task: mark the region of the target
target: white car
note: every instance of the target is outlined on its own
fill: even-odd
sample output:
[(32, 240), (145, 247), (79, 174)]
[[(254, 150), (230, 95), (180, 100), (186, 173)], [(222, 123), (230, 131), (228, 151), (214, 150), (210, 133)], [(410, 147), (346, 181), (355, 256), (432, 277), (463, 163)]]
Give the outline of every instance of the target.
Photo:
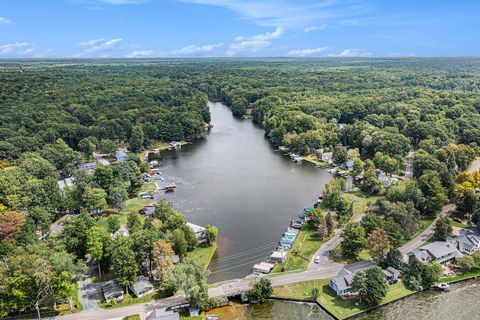
[(316, 256), (314, 260), (314, 263), (318, 264), (320, 261), (320, 256)]

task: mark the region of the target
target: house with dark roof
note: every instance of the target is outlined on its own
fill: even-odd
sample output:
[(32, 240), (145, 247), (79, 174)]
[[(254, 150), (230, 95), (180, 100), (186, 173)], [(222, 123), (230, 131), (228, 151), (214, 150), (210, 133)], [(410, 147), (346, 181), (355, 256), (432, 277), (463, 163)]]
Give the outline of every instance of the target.
[(390, 283), (396, 282), (400, 276), (401, 275), (400, 271), (392, 267), (389, 267), (381, 271), (384, 273), (386, 280)]
[(180, 318), (179, 313), (172, 311), (167, 311), (160, 309), (154, 309), (146, 318), (146, 320), (179, 320)]
[(438, 262), (441, 264), (446, 264), (453, 261), (462, 254), (456, 247), (450, 243), (441, 241), (435, 241), (435, 242), (428, 244), (413, 251), (409, 258), (412, 259), (413, 257), (417, 258), (420, 262), (427, 263)]
[(363, 261), (361, 262), (355, 263), (347, 265), (338, 273), (338, 275), (330, 279), (330, 288), (339, 296), (347, 294), (352, 292), (351, 284), (356, 273), (360, 271), (365, 270), (371, 267), (377, 265), (372, 261)]
[(478, 235), (472, 230), (467, 229), (467, 230), (463, 229), (465, 230), (461, 230), (460, 235), (456, 237), (448, 237), (447, 242), (454, 246), (461, 252), (465, 254), (472, 254), (480, 249), (480, 236)]
[(116, 280), (110, 280), (102, 285), (101, 289), (104, 297), (104, 299), (107, 303), (113, 301), (120, 301), (124, 299), (124, 293), (123, 289), (118, 283)]
[(137, 276), (137, 281), (130, 286), (130, 288), (134, 295), (139, 298), (144, 296), (153, 292), (153, 286), (152, 284), (146, 277), (142, 276)]

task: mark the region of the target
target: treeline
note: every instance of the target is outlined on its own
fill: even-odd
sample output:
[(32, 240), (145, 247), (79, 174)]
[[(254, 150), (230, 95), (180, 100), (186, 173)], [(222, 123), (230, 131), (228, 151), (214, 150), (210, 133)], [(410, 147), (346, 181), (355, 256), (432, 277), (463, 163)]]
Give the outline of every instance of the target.
[(16, 160), (23, 152), (40, 150), (47, 144), (52, 144), (60, 138), (73, 150), (81, 150), (80, 140), (87, 138), (97, 142), (105, 139), (119, 143), (130, 143), (133, 151), (137, 151), (155, 141), (194, 140), (204, 135), (206, 129), (205, 124), (210, 121), (206, 95), (191, 87), (188, 78), (179, 78), (173, 70), (160, 66), (87, 64), (69, 65), (37, 64), (21, 67), (16, 67), (8, 64), (0, 69), (0, 159)]

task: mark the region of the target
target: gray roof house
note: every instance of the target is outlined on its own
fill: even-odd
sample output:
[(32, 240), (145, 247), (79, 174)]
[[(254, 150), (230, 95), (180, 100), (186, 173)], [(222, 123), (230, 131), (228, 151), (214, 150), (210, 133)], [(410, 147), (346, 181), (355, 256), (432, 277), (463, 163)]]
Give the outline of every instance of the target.
[(462, 254), (455, 246), (447, 242), (435, 241), (435, 242), (428, 244), (413, 251), (410, 257), (410, 259), (413, 257), (417, 258), (420, 262), (427, 263), (438, 262), (441, 264), (445, 264), (454, 260)]
[(152, 292), (153, 292), (153, 286), (152, 284), (146, 277), (142, 276), (137, 276), (137, 281), (130, 286), (130, 288), (135, 296), (139, 298), (144, 296)]
[(339, 272), (337, 276), (330, 279), (330, 288), (339, 296), (347, 294), (352, 292), (351, 284), (354, 276), (358, 271), (364, 270), (376, 265), (373, 261), (364, 261), (360, 262), (347, 265)]
[(205, 228), (194, 224), (189, 222), (186, 222), (186, 225), (194, 232), (197, 239), (200, 243), (205, 242), (206, 242), (206, 230)]
[(179, 313), (171, 311), (165, 311), (161, 309), (154, 309), (146, 318), (146, 320), (179, 320), (180, 318)]
[(390, 267), (387, 268), (381, 271), (384, 273), (384, 274), (387, 281), (392, 282), (397, 281), (401, 274), (400, 271), (390, 266)]
[(111, 237), (114, 238), (118, 236), (121, 236), (128, 237), (130, 234), (128, 230), (125, 226), (121, 226), (114, 234), (111, 234)]
[(102, 288), (103, 295), (106, 302), (123, 300), (124, 298), (124, 293), (123, 289), (118, 283), (116, 280), (110, 280), (102, 285), (101, 290)]
[(480, 249), (480, 236), (476, 235), (472, 230), (463, 230), (458, 237), (448, 237), (447, 242), (456, 247), (460, 252), (468, 254), (472, 254), (476, 252), (476, 251)]
[(95, 171), (97, 167), (97, 163), (95, 162), (90, 162), (88, 163), (80, 164), (78, 168), (81, 170), (86, 172), (87, 173), (91, 174), (95, 173)]

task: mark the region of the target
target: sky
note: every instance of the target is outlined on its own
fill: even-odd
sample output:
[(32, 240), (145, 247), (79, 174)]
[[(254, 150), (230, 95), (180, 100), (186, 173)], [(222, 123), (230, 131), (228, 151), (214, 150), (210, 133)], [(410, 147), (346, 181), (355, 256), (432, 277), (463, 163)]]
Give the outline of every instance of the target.
[(349, 57), (375, 56), (480, 56), (480, 1), (476, 0), (252, 0), (0, 0), (0, 58), (137, 58), (170, 57)]

